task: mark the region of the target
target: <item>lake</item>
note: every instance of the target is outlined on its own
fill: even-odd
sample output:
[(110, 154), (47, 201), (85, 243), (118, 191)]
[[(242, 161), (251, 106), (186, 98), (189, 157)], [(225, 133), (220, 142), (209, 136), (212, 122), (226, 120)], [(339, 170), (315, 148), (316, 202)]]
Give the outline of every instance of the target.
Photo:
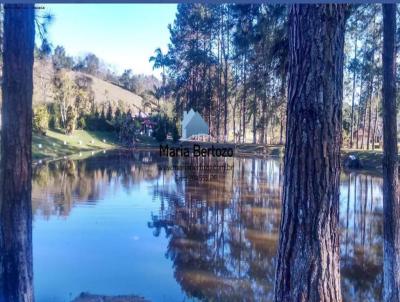
[[(34, 215), (33, 232), (34, 280), (36, 302), (71, 301), (82, 292), (107, 295), (140, 295), (152, 301), (272, 301), (280, 215), (280, 202), (283, 164), (279, 158), (257, 159), (245, 158), (211, 159), (183, 159), (159, 157), (158, 152), (138, 151), (130, 153), (115, 151), (95, 155), (86, 159), (56, 161), (38, 165), (34, 170), (32, 194)], [(342, 291), (344, 301), (379, 301), (382, 293), (382, 251), (383, 235), (382, 212), (382, 178), (361, 173), (342, 173), (341, 175), (340, 201)], [(194, 167), (206, 167), (199, 171)]]

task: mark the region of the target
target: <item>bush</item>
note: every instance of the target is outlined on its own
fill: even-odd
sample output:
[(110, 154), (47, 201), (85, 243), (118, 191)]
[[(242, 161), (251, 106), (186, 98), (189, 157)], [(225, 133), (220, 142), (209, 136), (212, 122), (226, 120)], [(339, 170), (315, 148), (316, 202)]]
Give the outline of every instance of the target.
[(152, 117), (153, 122), (155, 122), (156, 126), (154, 130), (153, 135), (158, 142), (161, 142), (166, 140), (169, 133), (171, 135), (174, 142), (176, 142), (179, 140), (180, 136), (175, 122), (171, 120), (165, 115), (157, 115)]
[(168, 128), (169, 124), (168, 119), (166, 116), (162, 115), (158, 115), (153, 117), (153, 120), (156, 124), (156, 126), (152, 134), (155, 139), (159, 142), (162, 142), (166, 140), (168, 132)]
[(73, 107), (70, 105), (69, 107), (68, 105), (66, 116), (66, 130), (65, 128), (66, 134), (72, 134), (75, 129), (76, 117), (76, 113)]
[(77, 124), (77, 128), (80, 129), (85, 129), (86, 127), (86, 120), (84, 116), (80, 116), (78, 119)]
[(46, 106), (44, 104), (33, 109), (33, 131), (45, 135), (48, 129), (49, 123), (49, 114)]
[(54, 103), (52, 103), (48, 105), (49, 119), (49, 128), (54, 129), (61, 128), (61, 116), (60, 109), (58, 105)]
[(108, 121), (99, 114), (93, 114), (91, 115), (86, 115), (84, 119), (85, 121), (84, 129), (91, 131), (112, 131), (114, 130), (114, 126)]
[(171, 129), (170, 131), (172, 136), (173, 142), (175, 142), (179, 141), (180, 137), (178, 129), (175, 123), (172, 123), (170, 129)]
[(140, 122), (138, 125), (138, 122), (130, 117), (130, 116), (126, 115), (125, 117), (121, 117), (119, 120), (118, 129), (119, 129), (118, 134), (120, 143), (126, 146), (130, 147), (134, 145), (135, 138), (137, 133), (140, 128)]
[(153, 135), (158, 142), (162, 142), (166, 140), (167, 136), (167, 133), (166, 128), (161, 125), (160, 125), (158, 126), (157, 126), (153, 133)]

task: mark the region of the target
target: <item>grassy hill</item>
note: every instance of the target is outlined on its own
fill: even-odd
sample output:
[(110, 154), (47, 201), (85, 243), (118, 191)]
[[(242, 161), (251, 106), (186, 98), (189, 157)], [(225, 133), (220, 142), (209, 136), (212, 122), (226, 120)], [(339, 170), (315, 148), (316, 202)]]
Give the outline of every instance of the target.
[[(156, 105), (148, 102), (138, 95), (121, 87), (91, 75), (86, 74), (84, 75), (92, 79), (92, 89), (94, 93), (94, 100), (97, 105), (107, 104), (111, 102), (117, 105), (123, 106), (126, 110), (131, 109), (134, 115), (139, 113), (139, 111), (149, 113)], [(43, 59), (44, 60), (36, 60), (34, 66), (34, 87), (33, 104), (49, 103), (53, 101), (53, 87), (52, 80), (54, 73), (53, 67), (51, 61)], [(72, 70), (67, 72), (72, 81), (78, 76), (83, 74)]]
[(58, 158), (64, 156), (68, 156), (73, 154), (77, 154), (81, 152), (110, 149), (117, 147), (117, 138), (114, 132), (104, 132), (96, 131), (92, 132), (81, 130), (77, 130), (71, 135), (66, 135), (60, 132), (48, 130), (45, 136), (34, 133), (32, 141), (32, 155), (34, 160), (46, 158)]

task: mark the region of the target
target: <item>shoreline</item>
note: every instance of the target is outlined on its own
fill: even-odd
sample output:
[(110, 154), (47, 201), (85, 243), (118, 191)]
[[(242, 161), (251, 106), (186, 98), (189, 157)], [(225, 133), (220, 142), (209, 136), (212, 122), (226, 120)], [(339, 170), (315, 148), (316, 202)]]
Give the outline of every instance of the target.
[[(355, 172), (366, 173), (381, 176), (382, 174), (382, 151), (371, 150), (341, 149), (341, 162), (342, 170), (348, 172)], [(187, 141), (178, 143), (166, 142), (171, 146), (190, 147), (195, 143), (205, 147), (217, 146), (223, 148), (234, 148), (234, 157), (256, 158), (260, 159), (270, 157), (274, 157), (283, 158), (284, 154), (284, 145), (269, 145), (247, 144), (222, 143), (200, 142), (190, 142)], [(124, 151), (159, 151), (159, 144), (153, 143), (138, 143), (135, 147), (129, 148), (115, 145), (111, 147), (89, 150), (84, 150), (71, 154), (60, 154), (55, 157), (50, 157), (34, 158), (31, 164), (36, 165), (45, 162), (50, 162), (65, 159), (71, 159), (73, 160), (84, 159), (99, 153), (105, 153), (119, 150)], [(344, 163), (350, 155), (354, 155), (359, 159), (361, 166), (360, 168), (347, 168)]]

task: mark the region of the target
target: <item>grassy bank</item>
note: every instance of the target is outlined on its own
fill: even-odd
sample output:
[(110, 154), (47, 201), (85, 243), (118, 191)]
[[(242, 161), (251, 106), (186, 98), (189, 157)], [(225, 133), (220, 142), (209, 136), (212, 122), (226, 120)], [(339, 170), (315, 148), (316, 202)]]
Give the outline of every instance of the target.
[[(34, 160), (46, 158), (58, 158), (91, 151), (96, 151), (123, 147), (118, 144), (117, 138), (114, 132), (99, 132), (101, 131), (92, 132), (81, 130), (76, 130), (73, 135), (66, 135), (61, 132), (49, 130), (46, 136), (35, 134), (33, 136), (33, 144), (32, 148)], [(284, 151), (284, 146), (280, 145), (267, 145), (222, 143), (196, 142), (204, 147), (215, 146), (235, 149), (235, 155), (242, 157), (255, 157), (262, 158), (268, 156), (274, 156), (283, 157)], [(350, 155), (354, 155), (360, 160), (361, 166), (360, 170), (375, 173), (382, 173), (382, 150), (366, 150), (342, 149), (342, 163)], [(144, 137), (138, 139), (137, 148), (141, 148), (158, 150), (159, 144), (152, 138)], [(175, 144), (168, 142), (171, 146), (176, 145), (180, 145), (191, 148), (192, 142), (183, 142)]]
[(32, 153), (33, 159), (54, 158), (75, 154), (81, 152), (98, 150), (109, 149), (118, 147), (115, 133), (111, 132), (100, 132), (98, 131), (92, 132), (81, 130), (77, 130), (71, 135), (66, 135), (61, 132), (48, 130), (45, 136), (34, 133), (32, 143)]
[(382, 174), (382, 164), (383, 154), (382, 150), (366, 150), (346, 149), (342, 149), (342, 163), (349, 155), (353, 155), (355, 156), (360, 160), (361, 166), (360, 170), (362, 171), (366, 171), (380, 174), (381, 172)]

